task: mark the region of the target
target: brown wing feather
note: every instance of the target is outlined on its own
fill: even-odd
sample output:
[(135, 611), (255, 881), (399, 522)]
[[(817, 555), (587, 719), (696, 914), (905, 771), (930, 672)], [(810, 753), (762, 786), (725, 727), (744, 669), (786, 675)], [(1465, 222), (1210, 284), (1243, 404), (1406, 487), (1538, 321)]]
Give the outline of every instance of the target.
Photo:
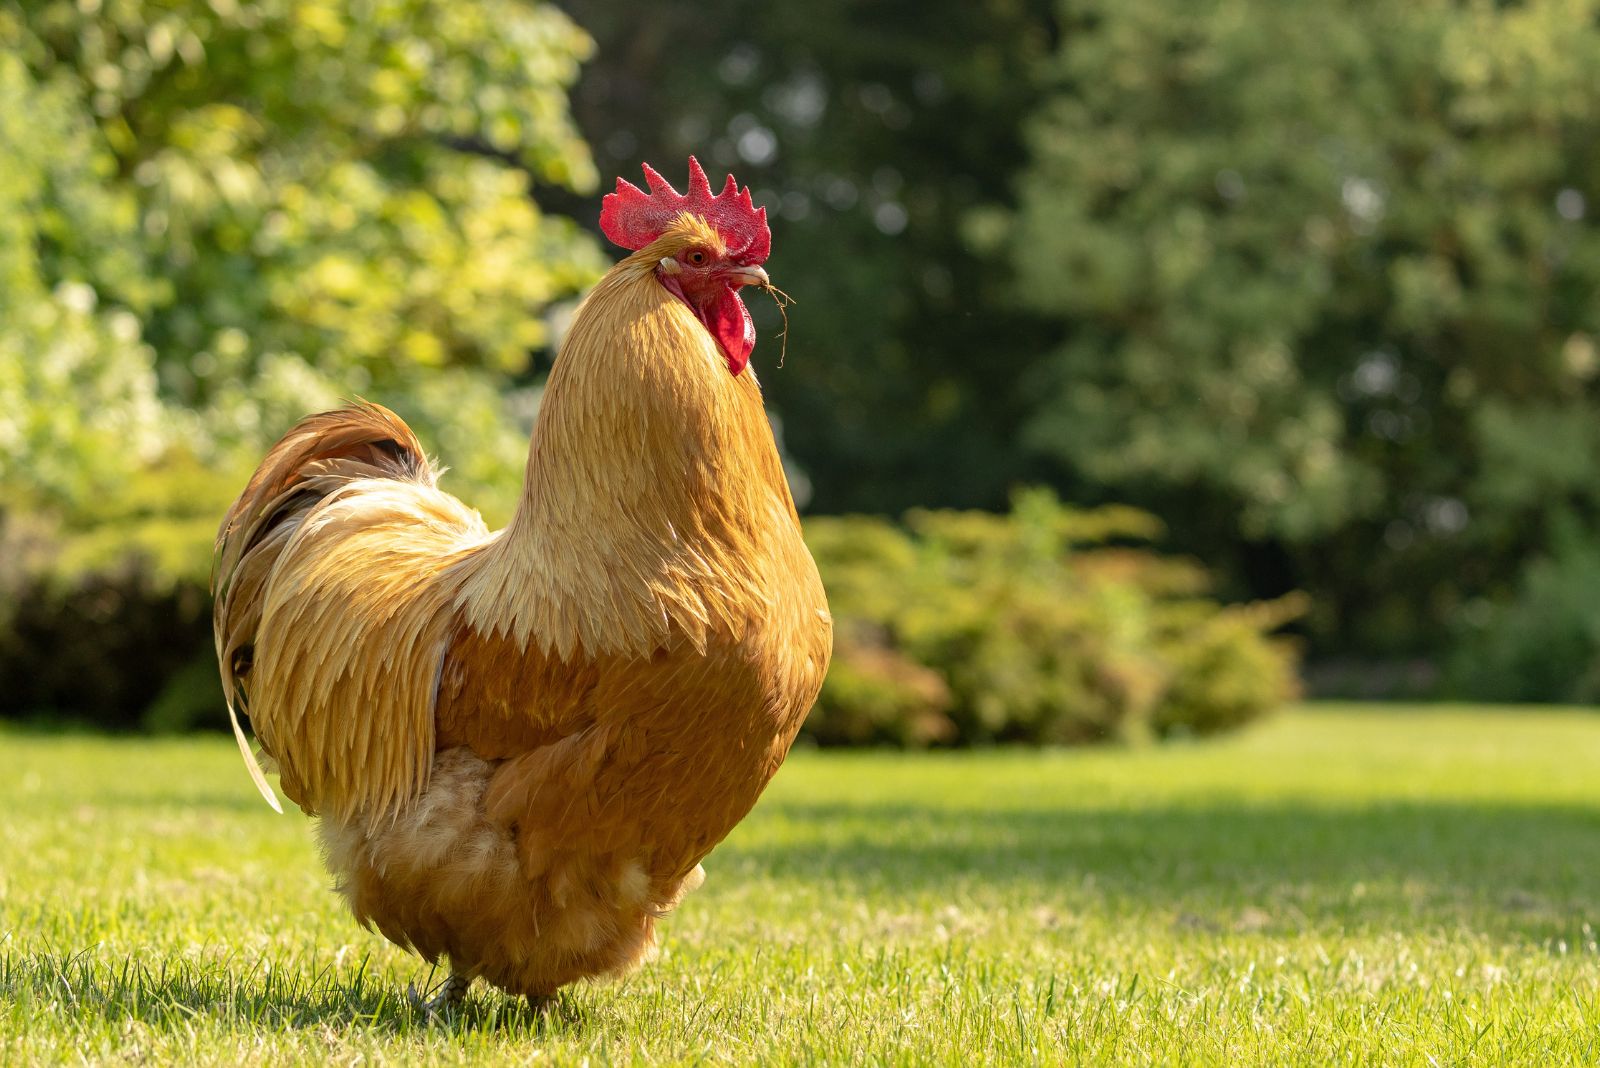
[(488, 534), (476, 512), (434, 487), (435, 474), (416, 438), (400, 418), (378, 405), (362, 404), (304, 419), (270, 451), (222, 522), (216, 548), (214, 628), (223, 686), (231, 708), (242, 702), (264, 747), (278, 762), (285, 792), (308, 810), (349, 814), (357, 810), (389, 811), (424, 788), (433, 750), (433, 699), (450, 620), (450, 592), (437, 580), (441, 570)]
[(269, 452), (223, 518), (216, 541), (212, 583), (215, 634), (225, 694), (233, 701), (242, 673), (235, 670), (236, 657), (248, 657), (260, 616), (260, 592), (283, 548), (301, 520), (328, 495), (357, 478), (399, 478), (433, 486), (437, 479), (422, 447), (403, 420), (384, 406), (364, 402), (307, 417), (295, 425)]

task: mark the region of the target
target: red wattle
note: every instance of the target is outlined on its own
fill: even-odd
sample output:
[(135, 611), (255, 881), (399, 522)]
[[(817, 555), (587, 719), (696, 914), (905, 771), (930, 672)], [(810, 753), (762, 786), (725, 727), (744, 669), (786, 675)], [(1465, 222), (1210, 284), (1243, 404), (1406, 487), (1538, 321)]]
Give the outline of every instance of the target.
[(687, 295), (679, 279), (671, 275), (657, 275), (663, 286), (686, 304), (711, 334), (723, 351), (730, 372), (736, 376), (747, 366), (755, 341), (755, 329), (750, 315), (735, 287), (730, 285), (719, 285), (713, 295), (701, 296), (698, 302)]
[(701, 313), (702, 320), (723, 349), (731, 374), (738, 375), (748, 363), (756, 338), (752, 319), (736, 289), (730, 286), (723, 289)]

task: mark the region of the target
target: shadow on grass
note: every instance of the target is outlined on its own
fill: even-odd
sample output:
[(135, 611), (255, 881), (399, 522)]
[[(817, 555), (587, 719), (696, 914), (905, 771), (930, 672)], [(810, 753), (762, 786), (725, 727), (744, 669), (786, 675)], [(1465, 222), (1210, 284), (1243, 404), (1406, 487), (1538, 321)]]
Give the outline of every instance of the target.
[(261, 961), (250, 964), (234, 959), (210, 961), (165, 961), (153, 970), (134, 958), (106, 961), (89, 950), (69, 954), (0, 952), (0, 999), (17, 1005), (32, 1001), (42, 1010), (96, 1015), (109, 1020), (135, 1020), (155, 1027), (186, 1026), (208, 1018), (231, 1027), (275, 1031), (353, 1026), (395, 1034), (426, 1032), (430, 1027), (457, 1032), (483, 1028), (543, 1038), (586, 1029), (588, 1021), (583, 1008), (562, 996), (538, 1008), (479, 985), (459, 1011), (453, 1011), (430, 1023), (406, 998), (405, 992), (367, 979), (364, 962), (354, 977), (339, 977), (332, 965), (308, 970)]
[(1254, 908), (1284, 907), (1285, 922), (1382, 927), (1472, 929), (1538, 941), (1571, 934), (1585, 921), (1600, 925), (1600, 812), (1584, 807), (1420, 802), (1349, 808), (1302, 804), (1201, 804), (1133, 809), (1033, 809), (996, 812), (897, 805), (810, 804), (790, 801), (770, 813), (782, 824), (746, 844), (736, 838), (723, 855), (744, 860), (778, 881), (829, 878), (855, 885), (856, 893), (942, 891), (956, 895), (987, 884), (1012, 893), (1035, 885), (1041, 898), (1129, 913), (1153, 909), (1204, 915)]

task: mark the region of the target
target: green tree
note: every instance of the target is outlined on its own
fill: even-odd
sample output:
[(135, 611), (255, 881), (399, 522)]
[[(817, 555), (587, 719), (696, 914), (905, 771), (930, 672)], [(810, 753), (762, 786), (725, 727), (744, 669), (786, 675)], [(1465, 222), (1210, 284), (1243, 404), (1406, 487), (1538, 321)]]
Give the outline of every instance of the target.
[(895, 513), (913, 505), (1001, 506), (1028, 470), (1012, 438), (1029, 400), (1016, 381), (1040, 346), (1040, 335), (1008, 299), (1005, 257), (977, 253), (966, 220), (976, 205), (1009, 203), (1009, 178), (1025, 157), (1018, 119), (1037, 98), (1030, 65), (1048, 53), (1050, 0), (894, 0), (867, 5), (841, 0), (756, 6), (720, 1), (652, 5), (649, 17), (600, 0), (566, 0), (564, 5), (599, 43), (574, 94), (574, 107), (603, 172), (637, 178), (641, 158), (681, 181), (687, 155), (696, 153), (709, 170), (731, 170), (773, 209), (772, 278), (797, 299), (787, 320), (787, 356), (778, 368), (778, 315), (751, 300), (763, 340), (756, 362), (788, 447), (811, 483), (813, 510)]
[(1070, 0), (1061, 5), (1061, 46), (1046, 70), (1049, 98), (1028, 122), (1032, 159), (1023, 175), (1010, 246), (1027, 306), (1059, 321), (1062, 341), (1028, 379), (1043, 400), (1026, 425), (1027, 442), (1074, 475), (1157, 508), (1194, 547), (1239, 546), (1317, 592), (1322, 636), (1371, 645), (1426, 645), (1469, 592), (1486, 590), (1547, 533), (1550, 516), (1571, 506), (1600, 517), (1596, 336), (1600, 328), (1600, 233), (1587, 218), (1600, 201), (1600, 5), (1587, 1), (1286, 5), (1254, 0)]
[[(68, 157), (32, 149), (49, 174), (5, 232), (0, 262), (31, 262), (33, 290), (72, 296), (111, 323), (156, 373), (162, 403), (195, 416), (168, 430), (177, 443), (208, 460), (250, 456), (300, 414), (360, 393), (393, 404), (455, 465), (463, 493), (508, 492), (520, 471), (531, 399), (505, 390), (529, 383), (529, 353), (550, 343), (544, 311), (592, 282), (606, 260), (573, 222), (545, 215), (528, 195), (531, 182), (593, 190), (593, 164), (568, 117), (566, 93), (591, 45), (582, 31), (551, 5), (517, 0), (242, 0), (230, 3), (37, 0), (0, 3), (0, 52), (7, 74), (49, 104), (48, 136), (71, 145)], [(60, 372), (66, 365), (37, 342), (16, 347), (0, 377)], [(5, 108), (13, 137), (35, 138), (33, 109), (8, 96)], [(60, 397), (37, 393), (28, 406), (35, 422), (59, 417)], [(7, 472), (8, 490), (39, 468), (18, 458)], [(25, 287), (12, 289), (20, 303), (38, 303)]]
[(111, 158), (97, 149), (94, 128), (61, 85), (40, 85), (15, 55), (0, 52), (0, 183), (0, 486), (15, 493), (26, 483), (38, 503), (67, 507), (108, 490), (136, 464), (154, 460), (167, 442), (166, 414), (158, 396), (152, 351), (142, 343), (140, 322), (131, 311), (99, 307), (96, 291), (83, 280), (93, 270), (137, 277), (141, 256), (133, 236), (136, 208), (132, 198), (106, 185)]

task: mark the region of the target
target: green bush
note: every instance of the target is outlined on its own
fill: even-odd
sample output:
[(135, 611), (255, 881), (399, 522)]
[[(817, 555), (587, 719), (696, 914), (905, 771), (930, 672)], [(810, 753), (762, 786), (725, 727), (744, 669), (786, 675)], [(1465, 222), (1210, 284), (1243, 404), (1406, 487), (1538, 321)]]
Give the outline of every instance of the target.
[[(226, 723), (210, 635), (210, 600), (204, 588), (191, 583), (168, 584), (139, 559), (131, 559), (119, 567), (66, 579), (33, 574), (2, 592), (4, 617), (0, 626), (0, 717), (89, 723), (115, 729), (145, 727), (190, 728), (209, 719), (215, 725)], [(180, 679), (209, 686), (209, 695), (180, 701), (173, 684)], [(159, 710), (161, 723), (145, 719)]]
[(208, 583), (213, 539), (219, 518), (246, 474), (211, 470), (189, 455), (174, 452), (158, 466), (133, 473), (67, 515), (38, 506), (38, 497), (14, 490), (0, 497), (0, 716), (35, 718), (57, 716), (119, 728), (185, 729), (220, 720), (222, 697), (211, 645)]
[[(1287, 700), (1296, 690), (1289, 644), (1270, 634), (1302, 609), (1300, 598), (1224, 608), (1206, 597), (1207, 575), (1196, 565), (1133, 546), (1159, 531), (1153, 518), (1129, 509), (1072, 510), (1044, 492), (1021, 494), (1010, 516), (971, 512), (913, 511), (901, 526), (873, 517), (813, 518), (805, 529), (828, 588), (836, 623), (835, 661), (804, 735), (819, 744), (917, 747), (991, 743), (1080, 744), (1214, 733), (1248, 723)], [(167, 731), (223, 724), (205, 585), (214, 524), (227, 501), (216, 498), (217, 479), (189, 460), (174, 458), (159, 471), (136, 478), (97, 504), (85, 529), (47, 524), (32, 510), (0, 511), (0, 698), (0, 716), (64, 715), (113, 727)]]
[(806, 533), (825, 580), (836, 622), (835, 665), (804, 731), (819, 743), (931, 744), (1009, 742), (1072, 744), (1213, 732), (1238, 726), (1272, 710), (1295, 694), (1294, 659), (1288, 644), (1270, 633), (1303, 609), (1301, 598), (1224, 608), (1204, 596), (1206, 576), (1196, 565), (1113, 543), (1146, 541), (1158, 532), (1153, 518), (1129, 509), (1073, 510), (1038, 491), (1019, 495), (1009, 517), (975, 512), (912, 511), (902, 527), (871, 517), (813, 519)]
[(1484, 602), (1467, 613), (1457, 629), (1457, 652), (1447, 680), (1451, 690), (1479, 700), (1564, 702), (1589, 704), (1600, 701), (1600, 539), (1585, 535), (1574, 522), (1557, 523), (1551, 554), (1533, 559), (1523, 570), (1512, 596), (1500, 603)]
[(1268, 634), (1303, 611), (1306, 599), (1293, 596), (1270, 602), (1219, 608), (1203, 601), (1166, 612), (1162, 633), (1156, 639), (1169, 671), (1166, 690), (1153, 711), (1152, 728), (1162, 737), (1209, 734), (1241, 726), (1259, 717), (1274, 693), (1279, 701), (1296, 691), (1293, 657), (1286, 656), (1283, 641), (1266, 638)]
[(848, 632), (840, 633), (828, 678), (829, 714), (815, 713), (806, 725), (807, 736), (822, 745), (855, 745), (888, 744), (909, 749), (955, 740), (957, 728), (946, 712), (953, 700), (950, 688), (939, 674), (889, 646), (880, 631), (853, 620)]

